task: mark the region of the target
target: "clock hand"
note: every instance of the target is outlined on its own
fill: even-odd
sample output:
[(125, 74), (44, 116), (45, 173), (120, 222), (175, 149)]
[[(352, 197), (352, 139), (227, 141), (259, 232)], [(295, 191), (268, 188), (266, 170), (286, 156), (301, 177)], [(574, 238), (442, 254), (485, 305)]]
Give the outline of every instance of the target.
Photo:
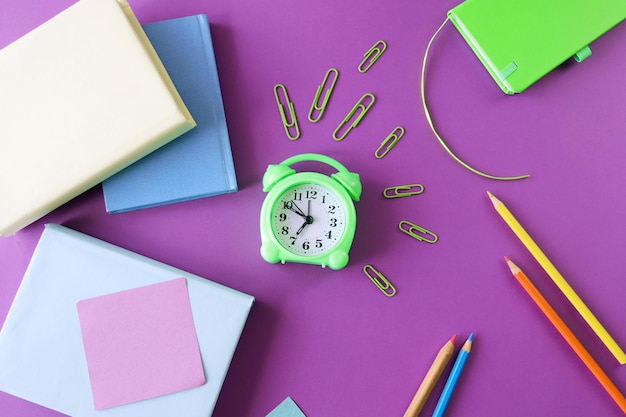
[(297, 236), (303, 231), (305, 227), (309, 224), (308, 221), (305, 221), (301, 227), (300, 227), (296, 233), (296, 237)]
[[(306, 216), (304, 220), (304, 223), (300, 227), (296, 233), (296, 238), (301, 233), (308, 224), (312, 224), (313, 222), (313, 217), (311, 216)], [(309, 200), (309, 202), (307, 210), (310, 214), (311, 210), (311, 200)]]
[(288, 209), (294, 212), (302, 217), (306, 218), (307, 217), (305, 213), (297, 206), (293, 200), (290, 201), (291, 204), (286, 206)]
[(314, 220), (313, 216), (311, 216), (311, 200), (308, 200), (307, 214), (305, 218), (307, 224), (312, 224)]

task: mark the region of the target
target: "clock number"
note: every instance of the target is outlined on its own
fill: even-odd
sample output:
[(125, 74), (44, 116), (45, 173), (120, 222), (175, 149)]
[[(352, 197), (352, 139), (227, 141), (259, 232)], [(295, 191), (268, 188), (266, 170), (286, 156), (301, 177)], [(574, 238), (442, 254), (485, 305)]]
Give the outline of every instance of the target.
[(332, 233), (331, 231), (327, 231), (329, 232), (324, 235), (329, 239), (332, 239)]
[(330, 221), (330, 226), (332, 227), (336, 227), (337, 225), (337, 219), (335, 218), (331, 218)]
[(316, 239), (315, 247), (318, 248), (322, 248), (322, 240), (318, 239)]
[(309, 191), (306, 191), (306, 198), (309, 199), (317, 199), (317, 191), (313, 190)]
[(292, 202), (290, 201), (286, 201), (288, 202), (284, 202), (284, 206), (283, 208), (287, 210), (291, 210), (292, 208)]
[(335, 214), (336, 212), (336, 206), (332, 205), (330, 205), (329, 208), (328, 213)]
[(293, 200), (300, 201), (302, 201), (302, 192), (294, 192), (294, 196)]
[(296, 241), (297, 237), (292, 236), (288, 237), (291, 239), (291, 245), (294, 245)]
[(286, 235), (289, 233), (289, 227), (287, 226), (283, 226), (281, 232), (281, 234)]
[(279, 219), (282, 223), (283, 222), (285, 221), (287, 217), (285, 213), (280, 213), (279, 215)]
[(326, 203), (325, 199), (326, 201), (326, 195), (325, 195), (323, 196), (322, 197), (322, 203)]
[(308, 250), (310, 248), (309, 243), (310, 242), (307, 241), (303, 242), (302, 247), (304, 250)]

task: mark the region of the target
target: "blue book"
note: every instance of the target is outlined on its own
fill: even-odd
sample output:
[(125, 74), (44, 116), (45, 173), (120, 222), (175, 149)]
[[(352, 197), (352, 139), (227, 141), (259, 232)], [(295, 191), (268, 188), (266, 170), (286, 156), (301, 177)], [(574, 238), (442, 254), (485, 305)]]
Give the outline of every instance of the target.
[[(254, 300), (251, 296), (59, 225), (49, 223), (43, 232), (0, 332), (0, 390), (12, 395), (73, 417), (207, 417), (211, 415)], [(153, 284), (170, 282), (180, 278), (185, 279), (206, 382), (194, 388), (101, 410), (95, 410), (86, 353), (83, 341), (77, 303), (97, 297), (140, 288)], [(129, 315), (129, 320), (138, 319)]]
[(144, 30), (164, 65), (180, 95), (197, 123), (195, 128), (104, 181), (103, 186), (106, 208), (109, 213), (117, 213), (238, 191), (220, 87), (208, 21), (205, 15), (197, 15), (143, 25)]

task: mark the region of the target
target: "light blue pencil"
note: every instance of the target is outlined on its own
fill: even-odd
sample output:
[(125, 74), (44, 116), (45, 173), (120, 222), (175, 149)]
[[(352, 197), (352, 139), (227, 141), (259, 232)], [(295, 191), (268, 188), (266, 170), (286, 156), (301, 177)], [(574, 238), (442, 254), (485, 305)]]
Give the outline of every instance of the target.
[(457, 357), (437, 404), (432, 417), (442, 417), (445, 410), (467, 359), (472, 347), (473, 334), (472, 332), (462, 347)]

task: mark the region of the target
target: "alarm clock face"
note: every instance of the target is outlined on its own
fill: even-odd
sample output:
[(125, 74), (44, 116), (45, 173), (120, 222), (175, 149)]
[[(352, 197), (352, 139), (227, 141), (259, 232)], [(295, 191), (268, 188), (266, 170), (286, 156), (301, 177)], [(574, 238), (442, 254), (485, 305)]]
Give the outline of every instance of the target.
[(303, 256), (314, 256), (322, 254), (333, 248), (340, 240), (346, 229), (346, 207), (338, 195), (330, 189), (320, 185), (308, 183), (294, 186), (288, 189), (281, 195), (273, 209), (272, 216), (272, 230), (278, 241), (284, 248), (293, 253)]

